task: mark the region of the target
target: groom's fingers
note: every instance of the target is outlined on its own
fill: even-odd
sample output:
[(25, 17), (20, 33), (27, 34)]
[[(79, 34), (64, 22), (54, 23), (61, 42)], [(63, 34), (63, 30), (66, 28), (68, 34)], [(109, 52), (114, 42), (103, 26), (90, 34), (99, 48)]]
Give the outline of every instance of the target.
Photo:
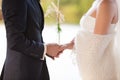
[(56, 56), (58, 59), (60, 54), (60, 53), (59, 52)]
[(55, 58), (47, 54), (46, 53), (47, 56), (54, 60), (55, 60)]
[(56, 56), (58, 58), (60, 55), (61, 54), (63, 53), (63, 49), (62, 51), (59, 51)]

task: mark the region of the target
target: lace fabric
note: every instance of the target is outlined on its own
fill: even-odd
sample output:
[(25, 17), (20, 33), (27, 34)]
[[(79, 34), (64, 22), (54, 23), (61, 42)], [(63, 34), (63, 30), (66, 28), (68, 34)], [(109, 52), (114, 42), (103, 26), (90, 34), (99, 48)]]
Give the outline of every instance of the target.
[(81, 20), (81, 21), (80, 25), (81, 29), (78, 33), (75, 38), (75, 51), (74, 51), (76, 54), (76, 58), (80, 74), (82, 75), (83, 80), (117, 80), (116, 66), (115, 63), (114, 50), (113, 46), (114, 48), (114, 40), (116, 33), (115, 34), (115, 30), (116, 29), (112, 28), (116, 26), (112, 24), (110, 26), (111, 28), (109, 29), (109, 33), (105, 35), (94, 34), (93, 32), (95, 21), (96, 20), (87, 16), (84, 16)]

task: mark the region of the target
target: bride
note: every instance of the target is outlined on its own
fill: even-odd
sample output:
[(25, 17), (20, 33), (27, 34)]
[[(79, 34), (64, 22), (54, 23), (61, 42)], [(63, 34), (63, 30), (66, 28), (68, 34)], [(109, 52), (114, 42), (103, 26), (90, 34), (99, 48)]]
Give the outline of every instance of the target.
[[(120, 16), (120, 12), (118, 2), (119, 4), (119, 0), (95, 0), (92, 6), (85, 15), (81, 18), (80, 25), (80, 30), (76, 36), (70, 43), (64, 45), (62, 46), (66, 49), (72, 49), (75, 51), (76, 55), (77, 62), (80, 74), (82, 78), (82, 80), (120, 80), (119, 75), (120, 75), (119, 72), (120, 72), (119, 65), (117, 65), (120, 64), (118, 55), (120, 53), (118, 48), (120, 44), (118, 44), (119, 40), (117, 39), (120, 39), (118, 34), (120, 33), (120, 25), (119, 27), (120, 21), (119, 23)], [(116, 63), (118, 62), (118, 64)]]

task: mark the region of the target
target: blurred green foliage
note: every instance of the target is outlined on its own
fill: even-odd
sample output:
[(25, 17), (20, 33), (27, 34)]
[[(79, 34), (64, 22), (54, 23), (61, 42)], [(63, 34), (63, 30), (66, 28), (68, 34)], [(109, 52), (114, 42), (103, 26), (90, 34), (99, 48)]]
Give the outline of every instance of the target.
[[(60, 0), (60, 9), (62, 13), (63, 14), (64, 14), (65, 21), (64, 22), (64, 23), (73, 24), (78, 24), (80, 19), (81, 18), (83, 14), (85, 14), (88, 9), (89, 9), (92, 4), (94, 0)], [(50, 17), (46, 17), (45, 20), (46, 24), (53, 23), (55, 24), (56, 22), (56, 15), (54, 12)], [(51, 3), (47, 0), (41, 0), (42, 8), (43, 6), (44, 14), (46, 12), (47, 8), (50, 4)], [(58, 0), (54, 1), (54, 3), (57, 3), (55, 2)]]

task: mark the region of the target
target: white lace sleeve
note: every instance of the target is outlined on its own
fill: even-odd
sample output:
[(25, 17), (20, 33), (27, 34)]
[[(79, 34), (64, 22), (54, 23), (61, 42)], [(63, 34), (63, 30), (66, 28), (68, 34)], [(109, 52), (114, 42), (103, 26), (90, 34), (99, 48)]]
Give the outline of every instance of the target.
[[(114, 64), (114, 60), (111, 53), (112, 48), (111, 44), (114, 39), (114, 33), (109, 34), (105, 35), (94, 34), (90, 32), (85, 31), (81, 30), (83, 31), (78, 31), (80, 32), (76, 35), (75, 40), (75, 44), (74, 48), (75, 47), (74, 51), (76, 54), (77, 63), (80, 71), (84, 80), (109, 80), (115, 76), (114, 71), (115, 71)], [(113, 79), (111, 80), (115, 80), (117, 79)], [(108, 76), (111, 76), (109, 77), (111, 78), (107, 77)], [(107, 75), (106, 77), (106, 73)], [(111, 65), (113, 66), (110, 66)]]
[[(83, 31), (79, 31), (77, 35), (76, 34), (75, 43), (74, 50), (72, 50), (76, 53), (83, 54), (94, 54), (99, 53), (104, 53), (104, 51), (110, 42), (110, 40), (111, 42), (114, 36), (114, 33), (109, 34), (105, 35), (101, 35), (92, 33), (91, 32)], [(101, 55), (103, 54), (99, 54)]]

